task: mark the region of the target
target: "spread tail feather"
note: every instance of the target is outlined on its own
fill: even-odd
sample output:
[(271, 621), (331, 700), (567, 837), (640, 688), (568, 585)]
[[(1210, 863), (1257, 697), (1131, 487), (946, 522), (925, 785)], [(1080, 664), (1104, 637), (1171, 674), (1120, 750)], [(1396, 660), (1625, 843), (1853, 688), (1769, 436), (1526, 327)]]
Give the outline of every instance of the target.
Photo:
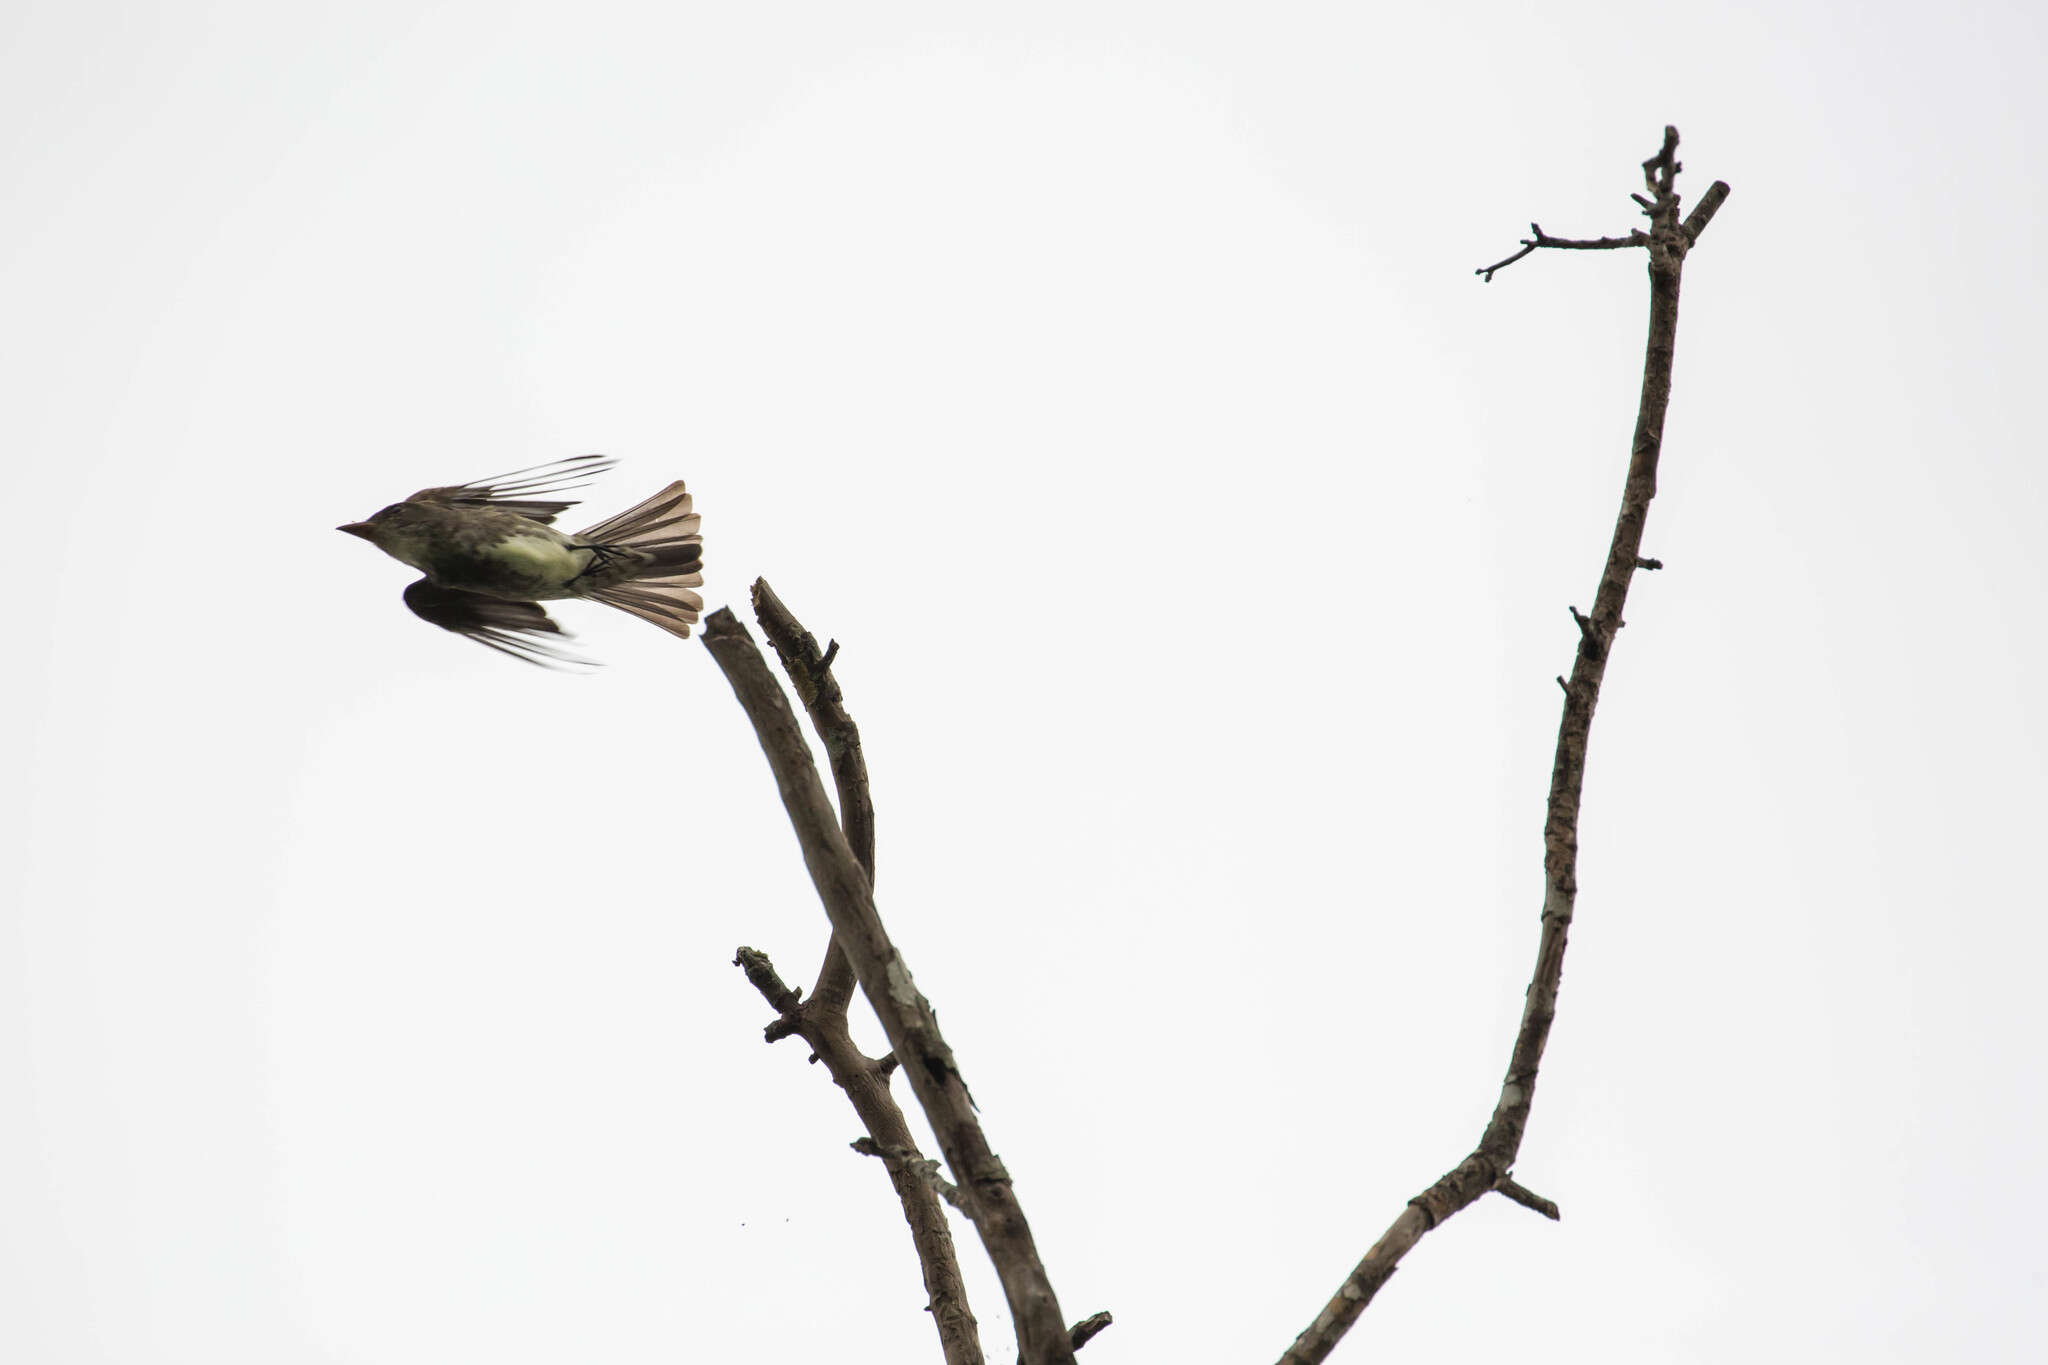
[(589, 597), (642, 618), (679, 637), (687, 638), (703, 607), (702, 597), (690, 589), (702, 585), (700, 516), (692, 511), (692, 499), (682, 481), (675, 481), (641, 503), (581, 532), (580, 539), (616, 549), (629, 549), (643, 562), (630, 579), (591, 591)]
[(689, 587), (702, 582), (700, 573), (676, 579), (635, 580), (599, 589), (589, 594), (590, 598), (635, 615), (681, 638), (689, 638), (691, 625), (698, 621), (703, 605), (702, 598)]
[(670, 484), (643, 502), (581, 532), (582, 539), (603, 544), (648, 549), (665, 542), (700, 542), (698, 531), (701, 518), (692, 511), (692, 498), (681, 480)]

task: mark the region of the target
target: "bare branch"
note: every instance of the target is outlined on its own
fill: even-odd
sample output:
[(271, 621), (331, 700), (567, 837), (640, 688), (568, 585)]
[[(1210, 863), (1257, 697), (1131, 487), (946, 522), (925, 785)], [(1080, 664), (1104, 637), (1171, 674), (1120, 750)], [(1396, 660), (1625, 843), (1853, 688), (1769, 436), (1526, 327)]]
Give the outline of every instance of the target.
[[(805, 630), (764, 579), (756, 579), (752, 593), (756, 617), (806, 707), (833, 772), (843, 831), (872, 888), (875, 869), (875, 823), (868, 778), (858, 730), (844, 706), (840, 689), (829, 670), (839, 648), (836, 639), (820, 654), (814, 637)], [(854, 986), (853, 970), (835, 939), (828, 947), (807, 1007), (810, 1011), (846, 1011)]]
[(1591, 614), (1581, 618), (1577, 653), (1565, 697), (1555, 754), (1545, 830), (1545, 890), (1535, 966), (1496, 1108), (1472, 1154), (1411, 1201), (1281, 1358), (1281, 1365), (1311, 1365), (1323, 1361), (1420, 1237), (1491, 1190), (1500, 1189), (1518, 1154), (1530, 1114), (1537, 1074), (1553, 1019), (1576, 892), (1577, 828), (1591, 722), (1640, 550), (1649, 505), (1653, 497), (1672, 377), (1682, 262), (1695, 238), (1680, 221), (1675, 191), (1677, 131), (1667, 127), (1662, 148), (1643, 165), (1649, 196), (1650, 313), (1641, 397), (1621, 506)]
[(1003, 1285), (1026, 1365), (1071, 1365), (1073, 1353), (1066, 1326), (1008, 1174), (981, 1130), (968, 1090), (934, 1016), (881, 923), (865, 873), (842, 832), (788, 704), (749, 633), (728, 608), (707, 617), (701, 638), (726, 676), (755, 729), (834, 932), (880, 1022), (967, 1201), (967, 1208)]

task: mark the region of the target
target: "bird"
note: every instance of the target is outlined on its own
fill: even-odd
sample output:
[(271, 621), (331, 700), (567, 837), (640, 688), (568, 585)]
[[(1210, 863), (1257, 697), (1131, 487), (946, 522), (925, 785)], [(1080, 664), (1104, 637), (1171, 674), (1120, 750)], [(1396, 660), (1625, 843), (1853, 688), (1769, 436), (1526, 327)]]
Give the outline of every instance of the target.
[(361, 521), (338, 526), (425, 575), (402, 593), (407, 607), (421, 619), (499, 652), (544, 667), (592, 663), (554, 644), (567, 636), (540, 602), (576, 598), (591, 600), (628, 612), (684, 639), (702, 611), (700, 521), (684, 482), (677, 480), (635, 506), (573, 535), (554, 529), (555, 517), (578, 503), (549, 496), (582, 486), (617, 462), (592, 453), (461, 484), (423, 489)]

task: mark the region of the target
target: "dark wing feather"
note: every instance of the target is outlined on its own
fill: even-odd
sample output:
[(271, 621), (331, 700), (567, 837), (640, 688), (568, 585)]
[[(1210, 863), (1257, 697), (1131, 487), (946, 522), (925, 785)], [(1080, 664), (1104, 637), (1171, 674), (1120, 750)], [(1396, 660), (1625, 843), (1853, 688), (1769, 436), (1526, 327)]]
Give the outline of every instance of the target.
[(421, 619), (508, 655), (546, 668), (560, 664), (591, 665), (589, 661), (536, 637), (566, 635), (537, 602), (508, 600), (438, 586), (423, 578), (406, 587), (403, 595), (407, 606)]
[(617, 462), (602, 455), (588, 454), (490, 477), (462, 485), (424, 489), (414, 494), (406, 501), (430, 501), (470, 507), (496, 507), (544, 524), (551, 522), (560, 512), (576, 504), (576, 500), (555, 500), (534, 496), (584, 487), (592, 477), (612, 467)]

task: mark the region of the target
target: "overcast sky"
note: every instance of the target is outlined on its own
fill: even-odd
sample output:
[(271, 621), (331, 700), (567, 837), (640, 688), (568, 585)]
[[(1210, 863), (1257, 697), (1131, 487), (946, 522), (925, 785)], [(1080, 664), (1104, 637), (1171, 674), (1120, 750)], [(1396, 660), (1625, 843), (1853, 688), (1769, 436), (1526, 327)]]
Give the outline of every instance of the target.
[[(1564, 1208), (1560, 1225), (1489, 1199), (1422, 1242), (1336, 1359), (2036, 1361), (2047, 1324), (2042, 841), (2048, 822), (2042, 382), (2043, 18), (2032, 5), (469, 4), (15, 4), (0, 14), (0, 420), (17, 497), (0, 975), (0, 1358), (32, 1365), (406, 1365), (938, 1359), (901, 1216), (844, 1103), (729, 963), (744, 942), (808, 983), (827, 934), (756, 742), (706, 652), (596, 605), (558, 610), (602, 672), (545, 674), (423, 625), (398, 600), (409, 571), (332, 528), (415, 490), (595, 450), (622, 461), (565, 521), (595, 521), (680, 476), (698, 497), (714, 607), (763, 574), (838, 656), (875, 779), (881, 908), (955, 1046), (1070, 1317), (1113, 1311), (1089, 1363), (1273, 1359), (1408, 1200), (1468, 1152), (1495, 1101), (1538, 931), (1543, 801), (1575, 606), (1589, 607), (1627, 459), (1647, 302), (1641, 254), (1544, 254), (1477, 281), (1527, 230), (1620, 235), (1664, 123), (1680, 126), (1687, 201), (1721, 177), (1735, 192), (1688, 265), (1661, 493), (1591, 744), (1576, 933), (1519, 1175)], [(990, 1360), (1015, 1358), (1002, 1298), (968, 1227), (957, 1230)]]

